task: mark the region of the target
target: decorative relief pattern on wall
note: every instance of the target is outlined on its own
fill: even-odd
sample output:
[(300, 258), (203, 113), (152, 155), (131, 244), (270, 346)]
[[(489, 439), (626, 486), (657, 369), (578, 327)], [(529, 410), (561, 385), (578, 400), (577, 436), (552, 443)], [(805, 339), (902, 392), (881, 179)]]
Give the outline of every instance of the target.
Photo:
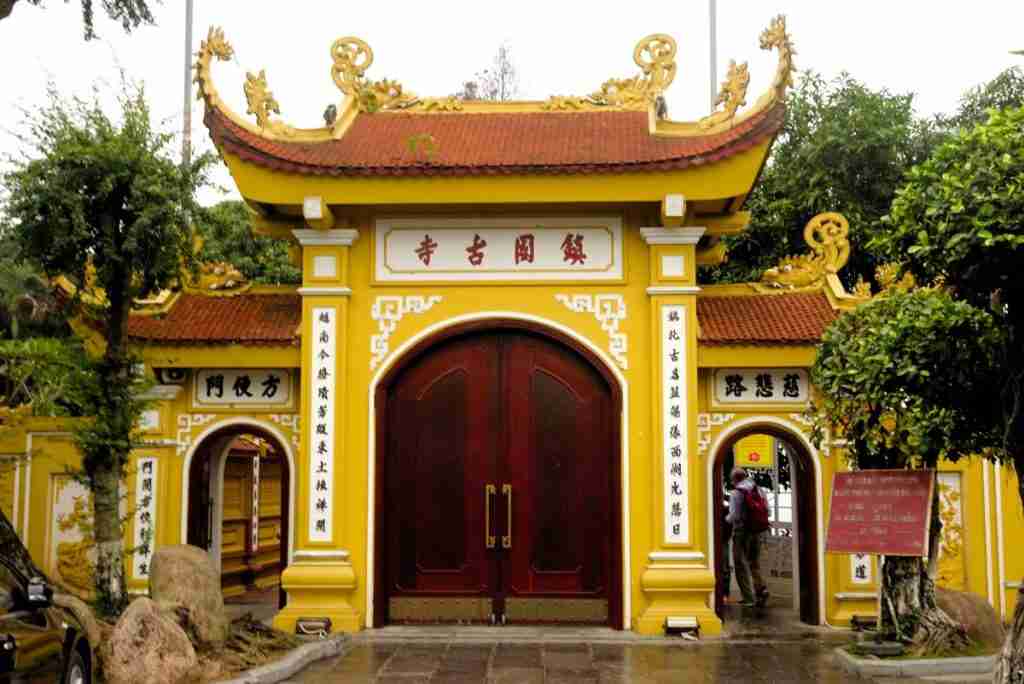
[(736, 415), (732, 413), (699, 413), (697, 423), (698, 447), (698, 455), (706, 455), (710, 447), (712, 439), (711, 432), (713, 428), (722, 426), (732, 420)]
[(192, 441), (192, 429), (205, 425), (216, 418), (216, 414), (182, 414), (177, 417), (177, 454), (180, 456), (186, 452)]
[(664, 539), (666, 544), (686, 544), (689, 540), (689, 484), (688, 463), (689, 459), (688, 414), (689, 401), (687, 345), (686, 340), (686, 305), (662, 305), (660, 328), (661, 339), (662, 411), (662, 459), (664, 490)]
[(601, 325), (602, 330), (609, 335), (609, 353), (618, 365), (624, 370), (628, 369), (628, 362), (627, 358), (628, 344), (627, 333), (619, 331), (620, 323), (627, 318), (627, 309), (623, 296), (619, 294), (600, 294), (596, 295), (576, 294), (571, 295), (563, 294), (556, 294), (554, 298), (572, 311), (579, 313), (592, 313)]
[(378, 323), (379, 334), (371, 336), (370, 347), (372, 355), (370, 362), (370, 369), (374, 370), (384, 361), (390, 352), (389, 341), (390, 337), (395, 331), (400, 320), (407, 314), (422, 314), (429, 310), (436, 304), (442, 302), (442, 297), (438, 295), (408, 296), (387, 295), (377, 297), (371, 309), (371, 318)]
[(310, 403), (312, 413), (310, 425), (309, 458), (312, 480), (309, 492), (309, 539), (314, 542), (330, 542), (333, 538), (334, 474), (336, 383), (336, 366), (334, 356), (337, 346), (337, 313), (334, 307), (313, 308), (313, 343), (311, 347), (311, 380), (309, 389)]
[(938, 472), (939, 504), (939, 516), (942, 523), (942, 529), (940, 538), (938, 571), (936, 580), (938, 585), (944, 588), (957, 591), (964, 591), (966, 587), (966, 574), (963, 539), (962, 490), (962, 480), (960, 472)]
[(271, 421), (291, 431), (291, 441), (293, 446), (298, 448), (300, 444), (300, 426), (301, 420), (299, 414), (272, 414), (268, 416)]
[(154, 547), (154, 533), (156, 528), (157, 494), (157, 459), (153, 457), (138, 458), (136, 478), (134, 539), (133, 576), (137, 579), (147, 579)]
[(49, 546), (47, 550), (46, 569), (49, 575), (71, 589), (77, 596), (86, 597), (91, 596), (96, 562), (96, 554), (92, 510), (92, 498), (87, 489), (68, 474), (59, 472), (51, 477), (51, 500)]

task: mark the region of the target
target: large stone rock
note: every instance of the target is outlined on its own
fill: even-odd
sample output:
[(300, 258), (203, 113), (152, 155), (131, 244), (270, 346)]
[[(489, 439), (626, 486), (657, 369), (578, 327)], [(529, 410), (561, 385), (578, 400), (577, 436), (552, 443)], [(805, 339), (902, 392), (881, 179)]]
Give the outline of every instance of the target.
[(1004, 641), (1004, 630), (992, 606), (983, 598), (975, 594), (955, 591), (936, 587), (936, 599), (938, 606), (952, 618), (963, 625), (970, 639), (994, 651), (999, 649)]
[(106, 651), (103, 659), (105, 680), (110, 684), (137, 684), (141, 682), (156, 684), (176, 684), (193, 679), (198, 662), (197, 655), (186, 632), (152, 600), (144, 597), (134, 600), (118, 621), (109, 638), (103, 646)]
[(207, 552), (195, 546), (178, 545), (158, 548), (154, 553), (150, 564), (149, 586), (150, 598), (163, 605), (176, 603), (186, 610), (185, 628), (198, 646), (218, 648), (228, 639), (229, 621), (225, 613), (220, 576)]

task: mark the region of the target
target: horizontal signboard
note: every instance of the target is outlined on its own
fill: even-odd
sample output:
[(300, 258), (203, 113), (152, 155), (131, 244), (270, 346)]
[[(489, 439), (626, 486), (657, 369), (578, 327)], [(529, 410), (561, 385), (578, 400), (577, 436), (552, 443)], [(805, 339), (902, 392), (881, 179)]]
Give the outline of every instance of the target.
[(834, 474), (828, 531), (826, 541), (826, 552), (902, 556), (927, 556), (931, 506), (935, 479), (933, 470), (865, 470)]
[(733, 368), (715, 370), (715, 401), (724, 404), (747, 403), (806, 403), (808, 399), (809, 381), (807, 372), (803, 369), (781, 368)]
[(377, 281), (384, 282), (449, 281), (621, 280), (623, 276), (621, 219), (615, 217), (545, 218), (417, 219), (377, 220), (375, 240)]
[(197, 405), (288, 405), (291, 398), (291, 373), (286, 369), (200, 369), (195, 376), (195, 401)]

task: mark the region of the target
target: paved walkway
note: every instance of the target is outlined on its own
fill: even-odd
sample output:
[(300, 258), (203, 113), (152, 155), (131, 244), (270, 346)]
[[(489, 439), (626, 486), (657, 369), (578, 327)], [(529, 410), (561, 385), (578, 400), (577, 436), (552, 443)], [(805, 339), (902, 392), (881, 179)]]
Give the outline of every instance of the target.
[(348, 655), (314, 664), (289, 682), (343, 683), (391, 682), (403, 684), (449, 682), (491, 684), (509, 683), (634, 682), (638, 684), (672, 682), (819, 682), (823, 684), (851, 681), (833, 662), (830, 645), (815, 641), (807, 643), (704, 642), (614, 643), (590, 642), (498, 643), (455, 641), (382, 641), (357, 639)]

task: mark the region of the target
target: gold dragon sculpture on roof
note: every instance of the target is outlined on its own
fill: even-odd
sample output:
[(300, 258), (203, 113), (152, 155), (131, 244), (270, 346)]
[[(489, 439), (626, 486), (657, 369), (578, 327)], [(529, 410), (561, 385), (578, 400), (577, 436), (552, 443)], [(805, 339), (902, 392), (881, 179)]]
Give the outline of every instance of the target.
[[(194, 80), (207, 106), (219, 109), (239, 126), (270, 139), (313, 141), (340, 137), (356, 114), (396, 111), (438, 112), (491, 111), (505, 104), (461, 99), (454, 96), (436, 98), (419, 96), (405, 88), (399, 81), (388, 79), (371, 80), (366, 75), (374, 60), (373, 50), (365, 41), (354, 36), (346, 36), (335, 40), (330, 49), (332, 80), (346, 98), (325, 119), (326, 127), (307, 129), (295, 128), (275, 119), (282, 110), (270, 87), (265, 70), (247, 73), (243, 87), (249, 115), (255, 116), (255, 124), (231, 111), (218, 93), (211, 76), (214, 61), (231, 61), (235, 54), (222, 29), (213, 26), (198, 50)], [(677, 42), (664, 32), (644, 36), (634, 47), (633, 60), (640, 70), (635, 76), (605, 80), (595, 92), (582, 96), (553, 96), (545, 101), (511, 103), (520, 110), (564, 112), (599, 109), (650, 111), (662, 118), (662, 97), (677, 75)], [(738, 112), (745, 105), (750, 77), (747, 64), (732, 61), (711, 113), (697, 122), (668, 122), (668, 133), (660, 128), (656, 132), (679, 136), (711, 134), (730, 127), (779, 103), (792, 83), (794, 49), (783, 16), (777, 16), (760, 35), (761, 49), (778, 51), (779, 60), (775, 75), (769, 89), (743, 115)]]
[(760, 281), (751, 285), (756, 292), (765, 293), (801, 292), (820, 289), (828, 276), (838, 273), (848, 261), (850, 254), (848, 221), (840, 213), (826, 212), (815, 216), (806, 224), (803, 235), (806, 242), (811, 249), (811, 253), (783, 258), (776, 267), (765, 270)]

